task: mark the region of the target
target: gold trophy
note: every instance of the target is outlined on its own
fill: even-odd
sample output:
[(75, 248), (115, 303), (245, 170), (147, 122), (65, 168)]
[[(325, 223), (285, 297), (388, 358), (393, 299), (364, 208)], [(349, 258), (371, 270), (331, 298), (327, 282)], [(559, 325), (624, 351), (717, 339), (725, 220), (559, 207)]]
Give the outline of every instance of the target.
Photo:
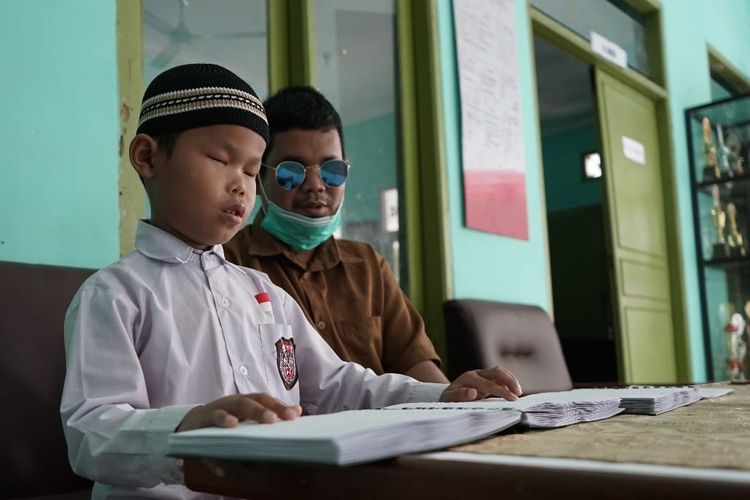
[(717, 144), (718, 142), (717, 151), (717, 160), (719, 175), (723, 177), (734, 177), (734, 172), (730, 167), (731, 152), (728, 146), (725, 144), (722, 127), (718, 125), (716, 126)]
[(729, 220), (729, 232), (727, 242), (729, 247), (730, 255), (734, 257), (746, 257), (746, 250), (743, 237), (737, 227), (737, 212), (734, 203), (729, 202), (727, 206), (727, 216)]
[(719, 190), (718, 186), (712, 186), (713, 206), (711, 210), (712, 222), (717, 232), (717, 240), (713, 245), (713, 250), (712, 259), (716, 259), (727, 258), (731, 256), (729, 249), (724, 233), (726, 224), (726, 212), (722, 209), (720, 199)]
[(721, 171), (717, 159), (717, 148), (713, 141), (713, 133), (710, 120), (706, 117), (702, 118), (703, 142), (703, 151), (705, 159), (705, 164), (703, 170), (703, 177), (704, 181), (717, 180), (721, 179)]
[(726, 145), (729, 151), (729, 167), (734, 176), (738, 177), (745, 175), (744, 160), (741, 153), (742, 145), (739, 138), (733, 134), (729, 134), (726, 141)]

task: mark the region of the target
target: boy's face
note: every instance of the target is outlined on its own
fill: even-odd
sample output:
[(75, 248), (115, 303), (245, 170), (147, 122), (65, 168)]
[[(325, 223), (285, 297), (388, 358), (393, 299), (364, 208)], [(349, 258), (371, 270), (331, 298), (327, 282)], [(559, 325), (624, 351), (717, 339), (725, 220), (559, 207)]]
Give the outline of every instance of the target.
[(184, 131), (177, 137), (172, 153), (168, 158), (163, 149), (157, 149), (152, 157), (152, 167), (145, 176), (139, 171), (146, 180), (152, 211), (151, 223), (173, 234), (195, 248), (205, 249), (213, 245), (225, 243), (244, 226), (255, 201), (256, 176), (259, 172), (262, 157), (266, 144), (261, 136), (247, 128), (235, 125), (215, 125)]
[(271, 148), (268, 153), (266, 163), (275, 167), (279, 162), (289, 160), (296, 161), (307, 167), (305, 180), (299, 187), (289, 190), (281, 188), (275, 178), (275, 172), (271, 170), (264, 172), (263, 179), (265, 191), (270, 200), (282, 208), (309, 217), (320, 217), (333, 215), (342, 202), (346, 184), (334, 188), (326, 186), (321, 180), (319, 167), (324, 161), (334, 159), (343, 160), (341, 142), (337, 131), (333, 129), (327, 131), (292, 129), (274, 134)]

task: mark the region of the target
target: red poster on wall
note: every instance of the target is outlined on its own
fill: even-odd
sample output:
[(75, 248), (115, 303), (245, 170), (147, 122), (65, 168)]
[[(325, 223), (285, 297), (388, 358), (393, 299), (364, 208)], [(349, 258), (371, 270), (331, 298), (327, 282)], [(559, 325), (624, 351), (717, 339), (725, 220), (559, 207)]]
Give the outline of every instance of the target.
[(527, 240), (528, 232), (524, 146), (520, 104), (519, 71), (515, 25), (515, 0), (453, 0), (461, 106), (462, 134), (462, 158), (465, 222), (467, 227), (510, 237)]

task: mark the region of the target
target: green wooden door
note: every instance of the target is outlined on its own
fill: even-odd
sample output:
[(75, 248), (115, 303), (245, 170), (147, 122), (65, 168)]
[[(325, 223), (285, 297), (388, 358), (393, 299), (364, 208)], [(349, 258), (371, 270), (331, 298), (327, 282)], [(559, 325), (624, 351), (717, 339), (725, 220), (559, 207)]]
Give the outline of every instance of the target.
[(596, 70), (597, 101), (605, 177), (612, 280), (620, 379), (629, 383), (665, 383), (677, 381), (674, 335), (666, 235), (664, 201), (655, 103), (649, 98), (627, 86), (602, 71)]

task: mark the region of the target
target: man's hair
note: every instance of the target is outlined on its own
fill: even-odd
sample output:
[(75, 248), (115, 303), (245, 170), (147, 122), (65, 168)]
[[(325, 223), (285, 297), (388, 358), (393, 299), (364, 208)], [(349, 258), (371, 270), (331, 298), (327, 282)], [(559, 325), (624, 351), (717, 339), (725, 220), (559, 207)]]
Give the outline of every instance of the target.
[(334, 129), (338, 132), (341, 144), (342, 154), (345, 158), (343, 130), (341, 118), (331, 103), (318, 91), (312, 87), (302, 86), (291, 86), (281, 90), (266, 100), (264, 106), (270, 129), (270, 140), (264, 154), (264, 162), (272, 147), (274, 135), (278, 133), (294, 129), (328, 131)]

